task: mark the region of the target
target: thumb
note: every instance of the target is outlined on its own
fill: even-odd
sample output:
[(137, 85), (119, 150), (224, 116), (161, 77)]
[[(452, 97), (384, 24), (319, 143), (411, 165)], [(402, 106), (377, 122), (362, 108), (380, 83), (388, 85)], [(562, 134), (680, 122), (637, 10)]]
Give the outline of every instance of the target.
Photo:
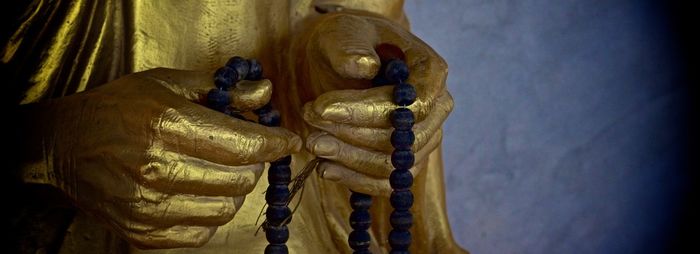
[[(204, 101), (208, 92), (215, 87), (213, 79), (215, 73), (211, 72), (169, 69), (167, 68), (157, 68), (138, 73), (137, 75), (150, 79), (169, 89), (176, 94), (182, 96), (191, 101), (198, 102)], [(272, 94), (272, 85), (270, 81), (266, 79), (255, 81), (241, 81), (228, 92), (231, 99), (231, 106), (241, 111), (248, 111), (262, 107), (270, 101)]]
[(379, 38), (373, 25), (368, 22), (364, 19), (353, 15), (338, 13), (333, 13), (323, 20), (319, 27), (318, 37), (317, 42), (321, 52), (337, 74), (344, 78), (353, 79), (370, 79), (375, 76), (378, 71), (381, 64), (379, 58), (374, 49), (374, 45), (378, 44)]

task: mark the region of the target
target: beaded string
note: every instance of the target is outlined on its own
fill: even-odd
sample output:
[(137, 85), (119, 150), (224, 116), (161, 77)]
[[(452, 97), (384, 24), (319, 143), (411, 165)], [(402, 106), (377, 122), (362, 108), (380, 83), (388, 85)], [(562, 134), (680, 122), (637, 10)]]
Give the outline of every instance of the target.
[[(291, 156), (286, 156), (270, 163), (268, 171), (269, 185), (265, 193), (265, 197), (267, 204), (266, 219), (262, 226), (269, 244), (265, 248), (265, 254), (285, 254), (289, 252), (286, 243), (289, 237), (289, 232), (287, 225), (291, 219), (291, 212), (288, 206), (288, 202), (291, 198), (288, 186), (291, 181)], [(256, 59), (246, 60), (237, 56), (228, 60), (226, 64), (215, 72), (214, 81), (217, 88), (211, 89), (207, 95), (207, 105), (211, 108), (227, 114), (233, 117), (250, 121), (234, 109), (229, 106), (230, 102), (228, 91), (235, 86), (238, 81), (243, 79), (255, 81), (262, 79), (263, 69)], [(281, 123), (280, 114), (268, 104), (253, 111), (258, 117), (258, 123), (265, 126), (279, 127)]]
[(367, 231), (371, 225), (371, 219), (369, 209), (372, 203), (372, 197), (369, 195), (352, 191), (350, 198), (350, 203), (353, 210), (350, 215), (349, 222), (353, 230), (349, 235), (348, 240), (349, 246), (354, 250), (353, 254), (367, 254), (371, 253), (369, 249), (371, 237)]
[[(413, 203), (413, 195), (410, 189), (413, 183), (413, 177), (409, 169), (413, 166), (415, 158), (412, 148), (415, 138), (412, 128), (415, 121), (414, 113), (407, 107), (415, 102), (416, 96), (415, 88), (406, 82), (409, 75), (408, 67), (400, 58), (394, 57), (382, 62), (380, 74), (371, 81), (375, 86), (396, 84), (393, 90), (393, 101), (398, 107), (390, 113), (390, 119), (394, 130), (391, 136), (391, 142), (394, 149), (391, 156), (391, 161), (394, 168), (389, 178), (392, 189), (390, 203), (394, 209), (390, 216), (390, 223), (393, 228), (389, 235), (389, 243), (393, 254), (409, 253), (408, 249), (411, 243), (411, 234), (409, 230), (414, 219), (409, 209)], [(269, 184), (265, 196), (267, 203), (266, 220), (262, 225), (269, 243), (265, 250), (265, 254), (288, 253), (286, 242), (289, 237), (288, 225), (292, 213), (288, 206), (292, 196), (288, 187), (291, 181), (290, 155), (270, 163), (268, 175)], [(217, 88), (210, 90), (207, 96), (207, 103), (209, 107), (239, 119), (249, 120), (229, 106), (230, 100), (227, 93), (240, 79), (257, 80), (262, 79), (262, 68), (255, 59), (248, 60), (238, 57), (233, 57), (222, 67), (216, 71), (214, 79)], [(371, 253), (369, 249), (371, 238), (367, 231), (371, 225), (369, 210), (373, 198), (369, 195), (356, 192), (351, 192), (350, 203), (353, 209), (349, 221), (353, 229), (348, 238), (348, 242), (355, 254)], [(254, 110), (260, 124), (267, 126), (280, 126), (280, 114), (268, 104), (261, 108)], [(295, 178), (294, 193), (301, 188), (310, 170), (305, 169), (303, 174)], [(311, 164), (317, 165), (319, 161), (314, 159)]]
[(392, 254), (409, 253), (408, 249), (411, 243), (411, 234), (409, 230), (412, 225), (413, 219), (410, 209), (413, 203), (413, 195), (410, 189), (413, 183), (413, 176), (409, 169), (413, 166), (415, 158), (412, 149), (415, 138), (412, 128), (415, 121), (413, 112), (408, 107), (416, 101), (416, 91), (414, 87), (406, 82), (409, 75), (409, 70), (405, 63), (399, 59), (394, 59), (389, 61), (386, 68), (385, 77), (388, 81), (397, 83), (393, 90), (393, 102), (400, 107), (393, 110), (390, 115), (391, 122), (394, 129), (391, 135), (391, 142), (394, 149), (391, 156), (391, 161), (394, 168), (390, 176), (390, 184), (393, 190), (390, 197), (390, 203), (394, 209), (390, 216), (390, 223), (393, 229), (389, 235), (389, 242)]
[[(390, 120), (394, 129), (391, 136), (391, 143), (394, 149), (391, 156), (391, 161), (394, 168), (389, 178), (392, 189), (390, 203), (394, 209), (390, 216), (390, 223), (393, 228), (389, 235), (389, 242), (392, 254), (409, 253), (408, 249), (411, 243), (411, 236), (410, 229), (412, 225), (413, 219), (410, 209), (413, 203), (413, 195), (410, 189), (413, 183), (413, 176), (409, 169), (413, 166), (415, 158), (412, 149), (415, 138), (412, 128), (415, 121), (414, 113), (407, 107), (416, 101), (416, 92), (414, 87), (406, 82), (410, 73), (407, 66), (401, 59), (404, 53), (392, 45), (382, 44), (376, 49), (383, 61), (379, 73), (372, 81), (373, 86), (379, 86), (395, 84), (392, 100), (399, 107), (390, 112)], [(355, 254), (372, 253), (368, 250), (371, 240), (368, 231), (371, 224), (371, 218), (368, 210), (372, 202), (372, 196), (356, 192), (351, 192), (350, 203), (353, 210), (349, 219), (350, 224), (353, 229), (348, 238), (348, 242)]]

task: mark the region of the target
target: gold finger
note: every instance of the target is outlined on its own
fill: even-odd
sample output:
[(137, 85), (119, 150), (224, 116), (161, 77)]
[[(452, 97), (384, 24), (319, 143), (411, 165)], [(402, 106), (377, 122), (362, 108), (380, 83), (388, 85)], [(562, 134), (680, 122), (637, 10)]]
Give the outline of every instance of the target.
[(380, 66), (380, 60), (374, 50), (374, 46), (378, 43), (378, 37), (372, 25), (362, 18), (350, 15), (339, 15), (331, 14), (331, 16), (323, 20), (318, 33), (316, 33), (318, 46), (323, 55), (336, 73), (342, 77), (348, 79), (370, 79), (377, 74)]
[(179, 152), (190, 156), (225, 165), (247, 165), (274, 160), (298, 151), (302, 143), (300, 138), (290, 131), (280, 128), (265, 127), (258, 124), (232, 118), (228, 116), (191, 103), (190, 104), (166, 109), (159, 118), (153, 120), (151, 127), (156, 143), (162, 143), (165, 149)]
[(180, 193), (210, 196), (238, 196), (245, 195), (252, 191), (264, 169), (264, 164), (260, 163), (242, 166), (228, 166), (215, 163), (170, 151), (159, 149), (150, 149), (147, 154), (151, 161), (140, 167), (135, 173), (135, 177), (145, 185), (166, 193)]
[[(393, 132), (393, 128), (372, 128), (357, 126), (349, 124), (342, 124), (324, 120), (309, 110), (305, 110), (303, 116), (306, 122), (317, 128), (332, 134), (347, 143), (362, 147), (367, 147), (378, 151), (391, 152), (393, 148), (390, 142), (391, 133)], [(452, 99), (448, 92), (445, 91), (442, 96), (438, 98), (437, 102), (431, 113), (429, 113), (425, 119), (415, 124), (413, 129), (415, 133), (416, 139), (413, 146), (413, 150), (420, 150), (429, 140), (442, 125), (452, 109), (453, 105)]]
[(243, 197), (221, 197), (199, 196), (182, 194), (170, 195), (162, 195), (159, 193), (148, 193), (157, 191), (150, 189), (142, 188), (140, 194), (145, 196), (150, 195), (157, 195), (161, 197), (156, 200), (149, 198), (142, 198), (135, 201), (109, 200), (123, 215), (135, 221), (160, 226), (169, 226), (182, 224), (206, 226), (215, 226), (222, 225), (230, 221), (234, 216), (237, 211), (236, 199)]
[[(391, 154), (382, 152), (369, 150), (348, 144), (326, 133), (320, 132), (310, 134), (307, 140), (307, 149), (317, 156), (323, 158), (339, 163), (360, 173), (375, 177), (388, 178), (393, 168), (391, 161)], [(423, 160), (440, 144), (442, 131), (438, 131), (428, 140), (430, 140), (426, 146), (415, 154), (415, 161), (419, 162)]]
[(269, 102), (272, 96), (272, 83), (267, 79), (256, 81), (251, 81), (243, 80), (239, 82), (229, 91), (229, 95), (231, 98), (231, 106), (238, 110), (245, 112), (260, 108)]
[(323, 179), (329, 180), (344, 185), (353, 191), (367, 194), (375, 196), (380, 196), (389, 197), (392, 190), (388, 179), (383, 179), (371, 177), (357, 172), (347, 168), (339, 164), (327, 161), (322, 163), (318, 166)]
[[(398, 107), (392, 101), (392, 87), (388, 86), (383, 86), (361, 90), (338, 90), (325, 93), (312, 102), (307, 103), (304, 107), (304, 111), (311, 111), (322, 119), (333, 122), (365, 127), (378, 128), (387, 128), (391, 126), (389, 118), (390, 112)], [(415, 103), (407, 107), (413, 111), (417, 121), (422, 121), (432, 109), (433, 100), (427, 101), (421, 98), (417, 98)]]
[(218, 227), (191, 226), (177, 225), (168, 228), (155, 230), (145, 233), (126, 231), (119, 231), (130, 243), (139, 248), (147, 249), (181, 248), (188, 248), (200, 247), (209, 241), (216, 231)]

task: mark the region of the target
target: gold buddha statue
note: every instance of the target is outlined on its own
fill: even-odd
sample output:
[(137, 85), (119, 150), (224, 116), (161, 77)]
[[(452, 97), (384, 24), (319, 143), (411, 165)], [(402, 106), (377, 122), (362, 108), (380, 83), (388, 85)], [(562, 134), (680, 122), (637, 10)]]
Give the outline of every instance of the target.
[[(350, 190), (373, 195), (371, 252), (388, 253), (389, 213), (390, 133), (391, 87), (371, 88), (369, 80), (378, 73), (380, 61), (374, 47), (385, 42), (403, 49), (411, 74), (408, 82), (416, 86), (419, 99), (410, 107), (417, 117), (413, 192), (416, 198), (412, 210), (414, 215), (412, 253), (467, 253), (454, 242), (446, 214), (441, 150), (442, 124), (454, 105), (445, 85), (447, 64), (432, 48), (410, 33), (402, 0), (344, 0), (332, 1), (290, 0), (150, 1), (146, 0), (62, 1), (37, 0), (24, 2), (2, 51), (3, 70), (7, 72), (19, 112), (23, 137), (19, 151), (20, 166), (16, 173), (24, 186), (47, 186), (77, 209), (51, 247), (29, 246), (22, 251), (76, 253), (262, 253), (267, 243), (264, 234), (255, 234), (260, 222), (255, 222), (265, 202), (263, 193), (267, 185), (264, 163), (293, 153), (293, 175), (314, 157), (326, 158), (306, 181), (304, 193), (293, 200), (301, 204), (291, 219), (288, 246), (291, 253), (352, 253), (347, 243)], [(234, 55), (258, 59), (263, 65), (266, 79), (245, 84), (247, 99), (232, 97), (238, 108), (256, 108), (270, 101), (282, 114), (283, 128), (266, 127), (227, 116), (205, 108), (199, 102), (213, 85), (212, 72)]]

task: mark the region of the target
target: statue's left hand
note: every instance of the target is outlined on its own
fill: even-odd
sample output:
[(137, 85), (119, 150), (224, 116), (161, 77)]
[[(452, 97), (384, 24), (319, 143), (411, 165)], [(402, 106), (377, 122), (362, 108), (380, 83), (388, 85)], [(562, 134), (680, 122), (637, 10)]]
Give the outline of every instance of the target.
[(391, 192), (388, 177), (393, 169), (390, 158), (392, 149), (390, 138), (393, 129), (389, 121), (389, 113), (396, 107), (391, 100), (393, 86), (369, 88), (369, 82), (377, 73), (380, 66), (380, 60), (375, 49), (377, 45), (386, 43), (395, 45), (403, 51), (410, 71), (408, 82), (414, 85), (418, 94), (416, 102), (409, 107), (417, 117), (413, 130), (417, 138), (413, 146), (416, 159), (415, 166), (411, 170), (414, 176), (420, 173), (421, 164), (440, 144), (442, 132), (441, 126), (453, 107), (453, 101), (445, 86), (448, 65), (434, 50), (399, 25), (381, 17), (360, 13), (330, 13), (322, 16), (310, 24), (311, 30), (303, 51), (311, 89), (320, 95), (313, 101), (307, 103), (303, 109), (303, 116), (307, 123), (320, 130), (309, 135), (306, 142), (307, 149), (317, 156), (330, 160), (319, 165), (323, 178), (343, 184), (355, 191), (374, 195), (389, 196)]

